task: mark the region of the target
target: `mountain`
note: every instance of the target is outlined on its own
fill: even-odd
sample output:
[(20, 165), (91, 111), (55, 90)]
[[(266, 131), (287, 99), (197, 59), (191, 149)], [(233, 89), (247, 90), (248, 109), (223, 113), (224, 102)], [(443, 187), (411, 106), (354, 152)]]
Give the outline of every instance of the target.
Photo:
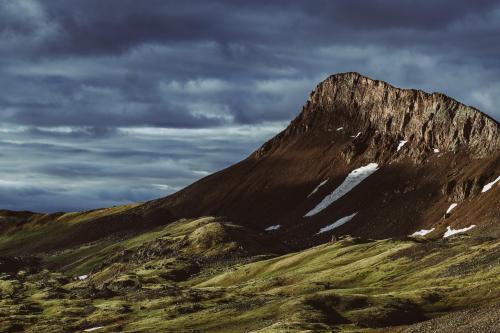
[(204, 178), (167, 197), (147, 202), (81, 212), (44, 214), (0, 210), (0, 332), (73, 332), (77, 331), (128, 332), (494, 332), (500, 331), (500, 209), (500, 142), (498, 122), (475, 109), (462, 104), (442, 94), (402, 89), (351, 72), (329, 76), (314, 89), (299, 115), (284, 130), (239, 163)]
[[(342, 218), (356, 214), (349, 222), (335, 229), (335, 233), (376, 238), (383, 238), (409, 235), (421, 229), (434, 229), (434, 235), (441, 236), (448, 226), (454, 229), (476, 225), (474, 232), (498, 235), (500, 218), (498, 186), (482, 194), (481, 189), (500, 175), (500, 139), (498, 122), (477, 110), (462, 104), (442, 94), (396, 88), (384, 82), (373, 80), (356, 73), (344, 73), (331, 76), (315, 88), (301, 112), (287, 128), (239, 163), (207, 177), (168, 197), (149, 203), (150, 209), (168, 209), (175, 217), (191, 217), (207, 215), (226, 216), (240, 224), (261, 229), (274, 225), (282, 226), (275, 232), (281, 240), (296, 243), (301, 247), (318, 238), (324, 241), (330, 234), (314, 235), (322, 228)], [(351, 171), (371, 165), (377, 170), (350, 190), (346, 183), (342, 188), (345, 194), (312, 216), (305, 216), (326, 196), (339, 188)], [(457, 205), (446, 219), (445, 213), (453, 202)], [(323, 185), (311, 194), (319, 184)]]
[[(147, 230), (183, 218), (194, 218), (202, 216), (223, 216), (237, 224), (261, 231), (270, 228), (269, 232), (280, 241), (298, 249), (323, 242), (331, 237), (332, 231), (337, 237), (346, 234), (372, 238), (403, 237), (424, 230), (432, 230), (426, 237), (440, 237), (447, 231), (468, 228), (467, 232), (495, 236), (500, 236), (499, 187), (492, 184), (488, 191), (482, 192), (484, 187), (498, 179), (500, 172), (500, 139), (498, 122), (477, 110), (462, 104), (442, 94), (396, 88), (384, 82), (370, 79), (357, 73), (342, 73), (328, 77), (313, 90), (299, 115), (281, 132), (241, 162), (206, 177), (168, 197), (145, 203), (71, 214), (3, 213), (4, 220), (17, 215), (22, 222), (4, 224), (0, 228), (14, 230), (21, 227), (28, 230), (18, 241), (31, 243), (32, 250), (46, 250), (96, 240), (111, 233)], [(47, 228), (57, 229), (62, 235), (58, 239), (39, 246), (38, 234)], [(19, 249), (15, 242), (10, 242), (14, 249)], [(329, 232), (317, 232), (333, 227)]]

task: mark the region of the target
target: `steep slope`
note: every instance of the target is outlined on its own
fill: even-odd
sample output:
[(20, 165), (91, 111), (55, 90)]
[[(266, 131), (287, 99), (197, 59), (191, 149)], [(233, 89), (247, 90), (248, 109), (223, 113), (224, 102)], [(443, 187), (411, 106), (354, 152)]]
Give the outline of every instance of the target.
[[(481, 193), (483, 187), (500, 175), (500, 146), (499, 123), (477, 110), (464, 105), (442, 94), (396, 88), (386, 83), (370, 79), (355, 73), (344, 73), (331, 76), (316, 87), (300, 114), (287, 128), (240, 163), (207, 177), (168, 197), (147, 204), (148, 209), (168, 208), (175, 217), (191, 217), (205, 215), (223, 215), (241, 224), (263, 229), (272, 225), (281, 225), (279, 229), (272, 231), (279, 237), (302, 246), (309, 244), (307, 239), (315, 240), (330, 237), (330, 231), (314, 236), (322, 228), (342, 218), (358, 213), (348, 222), (332, 230), (337, 234), (351, 233), (355, 235), (380, 238), (407, 235), (424, 228), (434, 230), (434, 235), (442, 235), (448, 226), (455, 228), (477, 225), (472, 231), (498, 235), (499, 203), (498, 186), (493, 185), (489, 191)], [(349, 172), (376, 162), (375, 171), (356, 186), (356, 172), (348, 180), (351, 184), (343, 184), (334, 201), (316, 214), (303, 217), (343, 183)], [(452, 203), (459, 204), (445, 220), (445, 213)], [(319, 183), (324, 184), (312, 193)]]

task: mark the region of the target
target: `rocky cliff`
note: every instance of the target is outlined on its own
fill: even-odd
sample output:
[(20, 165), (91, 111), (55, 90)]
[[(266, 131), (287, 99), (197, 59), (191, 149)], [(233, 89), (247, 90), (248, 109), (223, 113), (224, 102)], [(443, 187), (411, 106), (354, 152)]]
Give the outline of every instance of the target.
[[(420, 160), (429, 154), (450, 151), (455, 152), (464, 151), (475, 157), (485, 157), (500, 150), (499, 124), (493, 119), (473, 108), (465, 105), (445, 95), (438, 93), (431, 94), (418, 90), (396, 88), (385, 82), (371, 79), (353, 72), (332, 75), (318, 85), (311, 94), (301, 113), (286, 130), (261, 148), (256, 154), (261, 155), (277, 144), (289, 140), (291, 135), (315, 131), (331, 132), (336, 131), (343, 131), (360, 141), (365, 141), (365, 147), (380, 151), (374, 157), (388, 156), (381, 150), (398, 151), (398, 142), (404, 141), (408, 151), (405, 155), (409, 156), (416, 160)], [(349, 160), (355, 153), (363, 153), (355, 142), (343, 152)]]

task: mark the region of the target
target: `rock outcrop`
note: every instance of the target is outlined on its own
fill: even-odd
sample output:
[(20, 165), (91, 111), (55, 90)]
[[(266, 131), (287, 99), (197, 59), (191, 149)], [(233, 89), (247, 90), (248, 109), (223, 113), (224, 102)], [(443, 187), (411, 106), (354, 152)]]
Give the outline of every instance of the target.
[(426, 155), (439, 152), (455, 152), (464, 151), (477, 158), (487, 156), (500, 150), (499, 124), (493, 119), (473, 108), (465, 105), (445, 95), (438, 93), (431, 94), (418, 90), (396, 88), (384, 82), (370, 79), (357, 73), (342, 73), (331, 76), (319, 84), (311, 94), (301, 113), (285, 131), (262, 147), (256, 154), (261, 156), (267, 151), (272, 150), (275, 145), (289, 140), (291, 135), (302, 134), (312, 131), (334, 132), (338, 130), (346, 132), (356, 140), (343, 152), (347, 160), (357, 153), (362, 153), (360, 142), (364, 142), (366, 147), (378, 150), (390, 150), (397, 152), (398, 141), (406, 141), (407, 156), (419, 160)]

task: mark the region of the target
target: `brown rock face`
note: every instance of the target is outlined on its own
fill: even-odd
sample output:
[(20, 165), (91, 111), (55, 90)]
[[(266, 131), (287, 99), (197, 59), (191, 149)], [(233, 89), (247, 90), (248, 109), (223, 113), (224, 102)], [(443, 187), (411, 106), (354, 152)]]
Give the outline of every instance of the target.
[[(499, 123), (477, 110), (439, 93), (429, 94), (419, 90), (399, 89), (381, 81), (373, 80), (356, 73), (343, 73), (331, 76), (319, 84), (311, 94), (301, 113), (282, 134), (267, 144), (269, 145), (288, 140), (291, 134), (305, 133), (312, 130), (333, 131), (340, 127), (354, 137), (360, 133), (360, 140), (372, 150), (396, 150), (398, 140), (408, 141), (405, 148), (410, 150), (406, 155), (418, 160), (435, 151), (444, 152), (450, 151), (455, 152), (464, 151), (477, 158), (498, 152), (500, 146)], [(347, 160), (357, 153), (363, 153), (355, 142), (343, 152)], [(272, 148), (269, 146), (264, 146), (260, 153)], [(370, 140), (365, 140), (368, 135)], [(376, 157), (384, 152), (379, 152)]]

